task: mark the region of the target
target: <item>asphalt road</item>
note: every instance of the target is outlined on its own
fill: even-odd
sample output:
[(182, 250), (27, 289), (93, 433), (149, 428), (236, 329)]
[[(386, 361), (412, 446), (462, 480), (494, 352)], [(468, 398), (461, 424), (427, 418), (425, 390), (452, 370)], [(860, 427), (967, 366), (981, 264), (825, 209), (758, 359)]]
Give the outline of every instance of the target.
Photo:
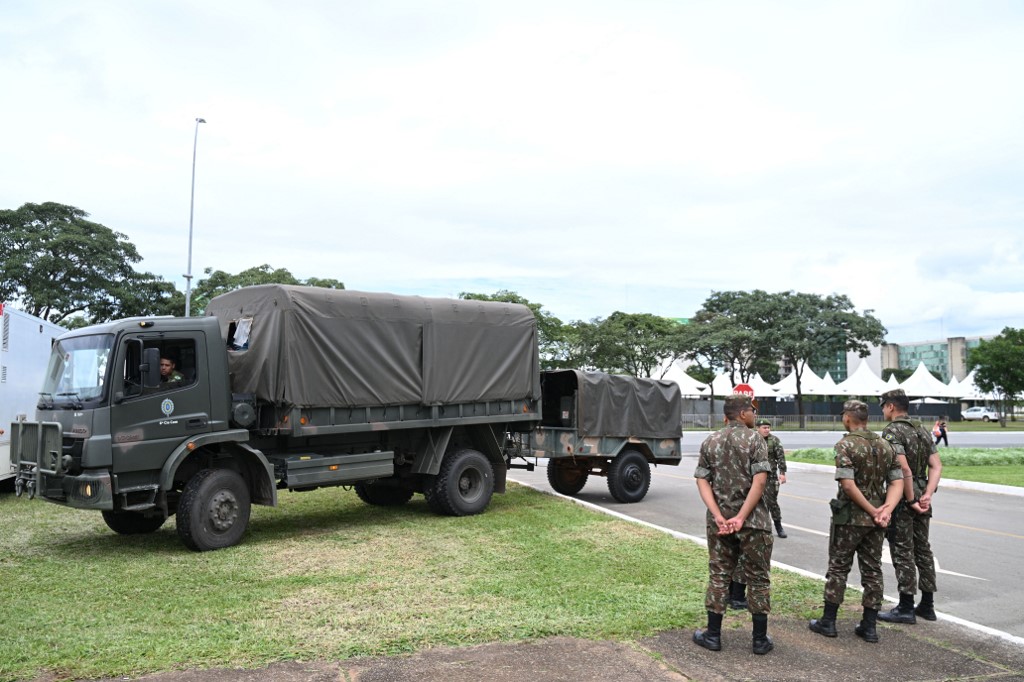
[[(950, 482), (940, 486), (935, 498), (931, 538), (939, 569), (936, 603), (937, 611), (1024, 638), (1024, 582), (1018, 577), (1024, 564), (1024, 526), (1021, 522), (1024, 497), (957, 488)], [(827, 548), (829, 521), (828, 500), (835, 496), (836, 486), (831, 468), (794, 464), (779, 496), (788, 538), (775, 540), (773, 560), (823, 576), (827, 569)], [(696, 463), (696, 452), (706, 433), (685, 433), (683, 462), (677, 467), (654, 468), (651, 488), (645, 500), (635, 504), (621, 504), (610, 498), (605, 479), (592, 476), (578, 498), (631, 517), (689, 535), (705, 537), (705, 511), (692, 476)], [(839, 437), (838, 433), (779, 432), (787, 450), (805, 447), (831, 447)], [(969, 447), (959, 437), (976, 444), (995, 437), (1014, 445), (1024, 445), (1024, 432), (959, 434), (955, 445)], [(536, 471), (511, 470), (510, 478), (549, 490), (544, 459), (539, 459)], [(897, 597), (895, 577), (886, 547), (885, 562), (885, 595)], [(860, 578), (855, 565), (848, 582), (858, 586)], [(847, 599), (859, 600), (859, 593), (848, 593)]]

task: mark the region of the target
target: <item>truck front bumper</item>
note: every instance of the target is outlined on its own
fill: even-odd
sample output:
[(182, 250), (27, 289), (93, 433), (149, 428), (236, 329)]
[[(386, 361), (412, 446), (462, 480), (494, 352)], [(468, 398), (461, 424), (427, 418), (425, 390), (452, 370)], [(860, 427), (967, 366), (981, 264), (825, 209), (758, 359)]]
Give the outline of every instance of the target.
[(15, 492), (18, 497), (26, 493), (30, 499), (37, 495), (46, 500), (73, 507), (87, 509), (113, 509), (113, 498), (111, 477), (108, 471), (100, 470), (86, 471), (74, 477), (66, 473), (62, 445), (62, 425), (56, 422), (32, 422), (22, 421), (12, 424), (11, 459), (16, 471)]

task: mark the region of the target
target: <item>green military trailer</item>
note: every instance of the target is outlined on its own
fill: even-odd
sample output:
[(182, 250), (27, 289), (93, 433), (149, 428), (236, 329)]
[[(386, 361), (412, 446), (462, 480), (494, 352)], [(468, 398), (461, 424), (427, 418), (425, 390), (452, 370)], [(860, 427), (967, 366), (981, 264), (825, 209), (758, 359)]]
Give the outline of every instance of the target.
[(638, 502), (646, 496), (651, 482), (651, 465), (678, 465), (681, 460), (682, 416), (680, 387), (674, 382), (574, 370), (542, 372), (541, 385), (543, 407), (541, 424), (535, 430), (522, 434), (523, 449), (532, 456), (548, 458), (547, 477), (552, 488), (560, 493), (572, 496), (580, 492), (591, 474), (605, 476), (611, 497), (622, 503)]
[(520, 305), (274, 285), (241, 289), (212, 299), (203, 318), (139, 318), (86, 327), (63, 334), (55, 342), (34, 421), (12, 424), (12, 460), (17, 468), (16, 491), (71, 507), (100, 511), (110, 529), (122, 534), (153, 533), (173, 514), (183, 544), (199, 552), (238, 544), (247, 528), (251, 504), (276, 505), (278, 490), (305, 491), (328, 486), (350, 486), (369, 505), (401, 505), (419, 492), (437, 513), (459, 516), (483, 512), (495, 492), (504, 492), (508, 465), (506, 439), (531, 430), (542, 421), (536, 322), (529, 308)]

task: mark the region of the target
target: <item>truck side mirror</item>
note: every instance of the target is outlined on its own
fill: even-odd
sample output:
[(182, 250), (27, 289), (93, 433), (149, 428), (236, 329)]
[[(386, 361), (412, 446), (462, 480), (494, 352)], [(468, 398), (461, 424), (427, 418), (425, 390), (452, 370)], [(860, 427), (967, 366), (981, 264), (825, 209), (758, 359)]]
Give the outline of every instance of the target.
[(143, 361), (140, 365), (140, 370), (145, 388), (158, 388), (160, 384), (160, 370), (159, 366), (160, 358), (160, 350), (157, 348), (146, 348), (143, 352)]

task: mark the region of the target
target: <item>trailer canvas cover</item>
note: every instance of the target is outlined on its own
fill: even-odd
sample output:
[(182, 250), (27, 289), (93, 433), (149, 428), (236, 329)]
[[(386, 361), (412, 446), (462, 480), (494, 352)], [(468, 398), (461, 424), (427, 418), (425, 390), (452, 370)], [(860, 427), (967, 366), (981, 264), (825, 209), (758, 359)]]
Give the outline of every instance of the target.
[(536, 321), (529, 308), (517, 304), (421, 297), (284, 285), (266, 285), (244, 288), (213, 298), (207, 306), (206, 315), (218, 317), (223, 337), (240, 348), (228, 352), (234, 393), (253, 393), (260, 400), (302, 407), (326, 406), (347, 407), (412, 404), (434, 405), (540, 397)]
[(682, 435), (682, 407), (680, 386), (675, 382), (575, 370), (559, 370), (543, 373), (562, 381), (575, 377), (577, 418), (580, 432), (588, 436), (629, 436), (679, 439)]

